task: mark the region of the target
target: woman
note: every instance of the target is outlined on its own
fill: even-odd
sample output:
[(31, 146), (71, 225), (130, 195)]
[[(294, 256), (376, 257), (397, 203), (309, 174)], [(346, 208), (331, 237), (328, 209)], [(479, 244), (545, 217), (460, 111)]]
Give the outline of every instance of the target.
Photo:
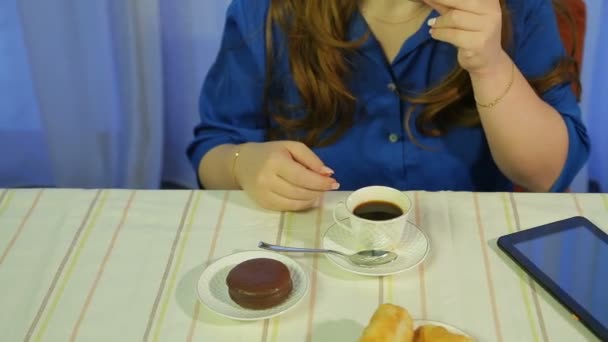
[(278, 210), (304, 210), (314, 205), (323, 192), (338, 189), (351, 190), (368, 185), (386, 185), (405, 190), (510, 191), (516, 183), (532, 191), (564, 191), (589, 156), (589, 144), (571, 84), (575, 78), (559, 36), (551, 0), (425, 0), (421, 2), (406, 0), (234, 0), (229, 9), (221, 50), (206, 79), (201, 96), (201, 121), (188, 152), (203, 186), (208, 189), (243, 189), (263, 207)]

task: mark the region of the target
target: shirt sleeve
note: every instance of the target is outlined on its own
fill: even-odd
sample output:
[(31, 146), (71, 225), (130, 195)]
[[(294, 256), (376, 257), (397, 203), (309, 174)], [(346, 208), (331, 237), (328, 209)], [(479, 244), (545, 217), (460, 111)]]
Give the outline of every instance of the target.
[(264, 24), (266, 11), (257, 6), (255, 10), (244, 9), (243, 1), (236, 0), (231, 3), (227, 11), (225, 26), (219, 52), (204, 81), (199, 100), (200, 123), (194, 128), (194, 138), (187, 150), (187, 155), (196, 171), (202, 159), (211, 149), (223, 144), (239, 144), (249, 142), (262, 142), (265, 137), (267, 121), (263, 111), (265, 68), (265, 49)]
[[(566, 56), (566, 52), (558, 30), (556, 15), (550, 0), (535, 0), (533, 1), (525, 1), (526, 10), (523, 19), (521, 35), (518, 40), (515, 59), (518, 66), (524, 75), (528, 78), (535, 78), (545, 75), (555, 67), (558, 61)], [(555, 86), (541, 95), (542, 99), (556, 109), (562, 116), (567, 127), (569, 142), (567, 160), (559, 177), (549, 191), (557, 192), (566, 190), (587, 160), (589, 155), (590, 145), (586, 129), (582, 121), (580, 108), (570, 84), (561, 84)], [(544, 142), (538, 141), (539, 145)]]

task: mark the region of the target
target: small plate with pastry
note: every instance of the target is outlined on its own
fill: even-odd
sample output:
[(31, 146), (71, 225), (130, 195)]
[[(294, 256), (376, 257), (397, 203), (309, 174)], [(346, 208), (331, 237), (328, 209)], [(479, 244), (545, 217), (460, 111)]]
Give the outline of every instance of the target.
[(407, 310), (401, 307), (391, 304), (381, 304), (373, 315), (368, 325), (364, 330), (361, 337), (358, 342), (386, 342), (390, 341), (411, 342), (475, 342), (470, 336), (458, 328), (440, 322), (425, 320), (413, 320)]
[(262, 251), (249, 251), (233, 254), (219, 259), (205, 269), (199, 279), (197, 287), (197, 293), (200, 301), (209, 308), (220, 315), (237, 320), (261, 320), (280, 315), (297, 305), (308, 291), (308, 277), (303, 268), (295, 261), (288, 257), (277, 253)]

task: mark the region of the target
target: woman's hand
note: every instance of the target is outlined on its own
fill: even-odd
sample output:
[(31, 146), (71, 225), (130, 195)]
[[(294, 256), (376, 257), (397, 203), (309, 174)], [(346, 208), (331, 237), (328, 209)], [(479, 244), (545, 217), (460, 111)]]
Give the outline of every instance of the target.
[(331, 177), (333, 171), (325, 166), (321, 160), (303, 143), (288, 141), (281, 141), (279, 142), (253, 143), (241, 145), (235, 166), (235, 176), (238, 184), (249, 196), (262, 206), (268, 209), (280, 211), (296, 211), (305, 210), (313, 207), (321, 195), (326, 191), (337, 190), (340, 185)]
[(473, 76), (490, 73), (508, 58), (501, 45), (502, 17), (502, 12), (499, 0), (424, 0), (424, 2), (438, 11), (441, 16), (429, 20), (430, 32), (432, 37), (437, 40), (449, 43), (458, 48), (458, 63)]

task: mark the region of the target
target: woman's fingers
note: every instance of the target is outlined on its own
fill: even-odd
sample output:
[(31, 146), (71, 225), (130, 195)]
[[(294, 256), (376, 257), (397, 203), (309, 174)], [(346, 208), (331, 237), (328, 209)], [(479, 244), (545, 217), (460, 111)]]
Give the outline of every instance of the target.
[(439, 7), (451, 9), (456, 9), (468, 12), (479, 14), (484, 14), (497, 8), (500, 9), (500, 5), (499, 0), (425, 0), (430, 2), (432, 7)]
[(297, 162), (294, 161), (290, 162), (285, 162), (280, 164), (276, 174), (286, 181), (298, 187), (315, 191), (327, 191), (336, 190), (339, 188), (339, 184), (332, 178), (328, 176), (322, 175), (307, 168)]
[(441, 41), (452, 44), (453, 45), (460, 49), (467, 50), (475, 50), (477, 46), (481, 45), (483, 42), (483, 36), (481, 33), (477, 32), (466, 31), (458, 29), (448, 28), (432, 28), (430, 32), (431, 36), (435, 39)]
[(291, 141), (287, 141), (283, 143), (285, 147), (291, 155), (294, 160), (301, 164), (305, 167), (315, 172), (326, 175), (330, 175), (333, 174), (333, 171), (325, 166), (321, 159), (306, 145), (300, 142)]
[(268, 209), (278, 211), (289, 211), (291, 212), (307, 210), (313, 207), (316, 203), (318, 199), (308, 200), (297, 200), (286, 198), (272, 191), (269, 191), (261, 202), (262, 205)]
[(293, 184), (279, 176), (277, 176), (273, 183), (273, 187), (272, 191), (281, 196), (288, 199), (305, 201), (314, 200), (320, 197), (324, 192), (307, 189)]
[(458, 10), (451, 10), (437, 18), (433, 18), (428, 21), (428, 25), (435, 29), (449, 28), (470, 31), (481, 31), (484, 27), (483, 17), (474, 13)]
[(446, 13), (451, 9), (449, 8), (439, 4), (433, 0), (423, 0), (426, 4), (438, 12), (438, 13), (442, 15)]

